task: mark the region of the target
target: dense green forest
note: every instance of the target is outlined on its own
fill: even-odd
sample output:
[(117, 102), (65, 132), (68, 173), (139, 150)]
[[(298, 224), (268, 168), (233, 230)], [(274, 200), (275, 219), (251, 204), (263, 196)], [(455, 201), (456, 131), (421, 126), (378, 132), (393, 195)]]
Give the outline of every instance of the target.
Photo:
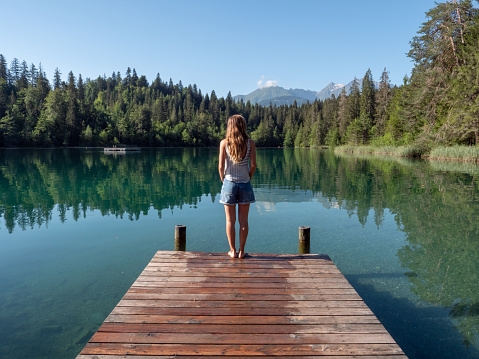
[(226, 119), (235, 112), (245, 116), (252, 137), (259, 146), (316, 147), (325, 145), (334, 146), (343, 144), (393, 146), (413, 144), (422, 148), (430, 148), (434, 145), (479, 145), (479, 38), (478, 9), (473, 6), (471, 0), (441, 2), (426, 13), (426, 20), (410, 43), (411, 47), (408, 55), (415, 64), (411, 74), (400, 86), (391, 86), (388, 72), (385, 67), (376, 90), (371, 70), (367, 71), (360, 86), (358, 81), (347, 94), (344, 90), (339, 96), (300, 105), (266, 106), (234, 101), (230, 93), (224, 98), (218, 98), (214, 91), (204, 96), (196, 84), (185, 87), (181, 82), (165, 81), (158, 74), (151, 84), (146, 77), (129, 68), (123, 76), (118, 72), (95, 79), (84, 79), (70, 71), (65, 81), (57, 68), (51, 84), (42, 68), (14, 58), (9, 65), (5, 57), (0, 54), (0, 147), (25, 146), (99, 146), (117, 144), (147, 146), (216, 146), (224, 134)]

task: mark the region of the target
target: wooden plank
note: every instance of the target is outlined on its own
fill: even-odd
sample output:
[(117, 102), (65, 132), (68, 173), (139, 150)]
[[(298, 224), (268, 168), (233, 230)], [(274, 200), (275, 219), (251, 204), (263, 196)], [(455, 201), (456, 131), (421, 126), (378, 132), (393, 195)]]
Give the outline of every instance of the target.
[(243, 357), (262, 355), (263, 356), (274, 356), (279, 355), (300, 357), (306, 355), (312, 356), (313, 355), (320, 356), (325, 354), (330, 355), (393, 355), (402, 354), (402, 351), (397, 344), (373, 344), (369, 343), (359, 344), (308, 344), (286, 345), (279, 344), (253, 345), (207, 345), (191, 344), (187, 345), (181, 344), (136, 344), (108, 343), (88, 343), (81, 354), (98, 355), (105, 354), (128, 355), (174, 355), (179, 356), (202, 355), (207, 357), (227, 355)]
[(224, 293), (211, 292), (205, 293), (162, 293), (157, 291), (148, 293), (142, 292), (141, 293), (131, 291), (125, 295), (123, 299), (134, 300), (144, 300), (148, 299), (153, 300), (166, 300), (170, 301), (175, 300), (197, 301), (206, 300), (211, 300), (212, 295), (216, 300), (223, 301), (229, 301), (233, 300), (240, 301), (258, 301), (262, 300), (267, 301), (323, 301), (362, 301), (358, 294), (345, 294), (341, 293), (333, 294), (305, 294), (301, 295), (291, 294), (268, 294), (236, 293), (238, 292)]
[[(226, 277), (230, 278), (256, 276), (264, 278), (273, 278), (277, 277), (282, 278), (290, 278), (292, 274), (296, 278), (300, 277), (311, 278), (311, 275), (326, 274), (334, 274), (341, 275), (337, 269), (329, 267), (326, 267), (319, 270), (309, 271), (296, 270), (292, 269), (277, 269), (273, 270), (269, 269), (237, 269), (233, 270), (213, 268), (210, 270), (215, 270), (211, 277)], [(147, 270), (142, 273), (142, 277), (153, 276), (185, 276), (192, 277), (205, 275), (205, 271), (200, 271), (196, 268), (187, 269), (181, 268), (168, 267), (168, 270)]]
[[(344, 296), (353, 295), (358, 298), (360, 298), (354, 289), (350, 288), (305, 288), (297, 287), (291, 288), (292, 286), (285, 287), (284, 286), (277, 288), (256, 288), (247, 286), (237, 287), (228, 287), (222, 286), (210, 287), (206, 286), (209, 294), (220, 295), (230, 295), (232, 294), (237, 296), (244, 295), (288, 295), (295, 296), (308, 295), (312, 296), (317, 295), (340, 295)], [(191, 295), (199, 295), (203, 294), (205, 290), (205, 286), (197, 285), (189, 285), (182, 287), (166, 287), (156, 288), (152, 286), (148, 287), (132, 286), (128, 292), (127, 295), (143, 294), (164, 295), (162, 294)]]
[(196, 308), (174, 307), (165, 308), (145, 307), (129, 307), (117, 306), (112, 313), (117, 314), (138, 314), (161, 315), (185, 315), (189, 316), (204, 315), (251, 315), (274, 316), (292, 316), (313, 315), (317, 316), (334, 315), (338, 316), (343, 315), (372, 315), (370, 308), (282, 308), (278, 307), (274, 308), (257, 308), (253, 307), (249, 308), (211, 308), (213, 307), (205, 308), (200, 307)]
[(348, 308), (352, 307), (367, 308), (366, 304), (361, 301), (345, 301), (307, 300), (289, 300), (285, 301), (265, 300), (234, 301), (230, 300), (223, 300), (225, 301), (216, 300), (210, 295), (209, 299), (197, 300), (166, 300), (144, 299), (137, 300), (123, 299), (119, 302), (118, 306), (124, 306), (131, 307), (138, 306), (142, 307), (169, 308), (176, 308), (180, 307), (195, 308), (199, 307), (204, 308), (245, 308), (249, 309), (252, 305), (258, 308), (264, 307), (269, 308), (280, 305), (283, 308), (296, 308), (300, 307), (307, 308)]
[(258, 325), (258, 320), (253, 324), (245, 324), (241, 322), (222, 324), (207, 324), (203, 323), (199, 324), (188, 323), (178, 324), (166, 323), (160, 324), (155, 321), (148, 323), (145, 321), (141, 321), (134, 323), (127, 323), (132, 317), (123, 317), (121, 323), (107, 322), (102, 325), (98, 332), (106, 332), (113, 333), (117, 332), (124, 333), (200, 333), (240, 334), (242, 333), (255, 334), (314, 334), (325, 333), (323, 334), (366, 333), (384, 334), (384, 328), (380, 323), (372, 324), (357, 324), (353, 323), (345, 324), (317, 324), (311, 325), (285, 324), (281, 325), (273, 324), (266, 324)]
[(159, 251), (78, 356), (77, 359), (114, 359), (179, 358), (268, 358), (334, 358), (351, 359), (406, 358), (403, 352), (328, 257), (324, 255), (256, 254), (241, 260), (233, 260), (222, 253), (212, 253)]
[(351, 288), (350, 284), (341, 280), (341, 277), (328, 278), (329, 280), (319, 281), (312, 278), (304, 278), (300, 279), (296, 278), (252, 278), (247, 276), (242, 278), (241, 277), (231, 278), (211, 277), (209, 278), (205, 276), (201, 277), (151, 277), (140, 276), (137, 282), (134, 283), (133, 286), (154, 286), (163, 287), (165, 282), (169, 286), (189, 286), (198, 283), (203, 286), (217, 286), (224, 287), (228, 286), (236, 288), (243, 288), (247, 286), (251, 287), (278, 288), (276, 287), (313, 288), (321, 288), (327, 286), (330, 288)]
[(193, 343), (197, 344), (232, 345), (249, 345), (262, 344), (266, 342), (270, 344), (293, 344), (298, 345), (305, 344), (352, 343), (389, 344), (395, 343), (391, 336), (386, 333), (367, 333), (367, 335), (354, 333), (340, 334), (323, 333), (319, 334), (304, 334), (300, 333), (290, 334), (283, 334), (269, 333), (265, 334), (251, 333), (246, 334), (240, 333), (229, 334), (217, 333), (155, 333), (116, 333), (99, 331), (91, 338), (90, 343), (128, 343), (151, 344), (188, 344)]
[(283, 288), (287, 291), (306, 289), (306, 290), (315, 289), (324, 291), (326, 289), (332, 290), (343, 289), (350, 289), (351, 287), (346, 284), (327, 283), (321, 283), (324, 285), (316, 285), (313, 283), (310, 287), (307, 282), (290, 282), (287, 286), (283, 283), (272, 282), (268, 283), (246, 283), (238, 282), (240, 283), (228, 282), (190, 282), (182, 281), (184, 282), (171, 281), (169, 282), (138, 282), (131, 286), (132, 289), (150, 289), (154, 290), (156, 289), (173, 288), (186, 289), (203, 288), (206, 290), (211, 290), (212, 294), (214, 290), (223, 289), (233, 289), (247, 293), (251, 290), (253, 291), (264, 288), (266, 290), (277, 290)]
[(313, 324), (318, 326), (332, 324), (337, 325), (341, 327), (347, 324), (380, 324), (379, 320), (373, 315), (365, 315), (317, 316), (310, 315), (306, 316), (285, 316), (245, 315), (241, 316), (237, 315), (230, 315), (226, 316), (216, 315), (203, 316), (171, 315), (126, 314), (117, 314), (111, 313), (105, 321), (105, 324), (110, 322), (117, 323), (140, 323), (147, 324), (151, 323), (160, 325), (163, 324), (187, 324), (194, 325), (198, 324), (205, 325), (211, 324), (218, 325), (224, 324), (231, 325), (257, 325), (262, 327), (266, 325), (275, 325), (279, 326), (292, 324), (298, 326), (302, 325)]

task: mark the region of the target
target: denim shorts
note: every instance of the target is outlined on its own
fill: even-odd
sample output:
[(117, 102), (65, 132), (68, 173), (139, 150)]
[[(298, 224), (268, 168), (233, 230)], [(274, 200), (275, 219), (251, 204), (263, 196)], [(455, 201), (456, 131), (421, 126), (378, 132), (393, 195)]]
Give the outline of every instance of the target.
[(219, 202), (226, 205), (245, 204), (249, 204), (255, 202), (255, 198), (252, 186), (250, 182), (244, 183), (238, 183), (234, 182), (224, 179)]

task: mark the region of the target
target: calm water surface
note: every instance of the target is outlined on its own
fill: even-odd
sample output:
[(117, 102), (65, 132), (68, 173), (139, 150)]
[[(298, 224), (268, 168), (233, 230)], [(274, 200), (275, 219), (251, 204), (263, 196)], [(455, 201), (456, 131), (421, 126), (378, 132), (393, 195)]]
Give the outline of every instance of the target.
[[(174, 249), (174, 225), (187, 224), (187, 251), (228, 251), (224, 230), (224, 208), (218, 202), (221, 185), (217, 171), (217, 149), (156, 149), (123, 155), (107, 155), (98, 150), (0, 150), (0, 358), (74, 358), (118, 302), (157, 251)], [(311, 226), (311, 252), (328, 254), (410, 358), (479, 358), (479, 200), (478, 167), (459, 164), (430, 163), (373, 157), (338, 156), (327, 150), (259, 149), (258, 170), (253, 179), (257, 202), (251, 206), (247, 251), (259, 253), (298, 253), (298, 226)]]

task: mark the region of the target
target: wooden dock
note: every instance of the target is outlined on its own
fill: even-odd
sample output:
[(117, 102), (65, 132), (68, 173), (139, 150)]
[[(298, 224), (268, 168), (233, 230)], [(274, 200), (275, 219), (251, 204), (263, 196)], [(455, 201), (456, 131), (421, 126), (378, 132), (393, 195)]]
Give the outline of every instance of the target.
[(269, 358), (327, 358), (358, 359), (387, 358), (391, 359), (408, 358), (329, 258), (325, 255), (256, 254), (243, 259), (231, 259), (224, 253), (212, 253), (159, 251), (81, 352), (76, 359), (110, 359), (121, 358), (136, 359), (159, 358)]
[(104, 148), (104, 153), (123, 153), (121, 154), (128, 152), (136, 152), (141, 151), (141, 148), (137, 147), (113, 147), (109, 148)]

